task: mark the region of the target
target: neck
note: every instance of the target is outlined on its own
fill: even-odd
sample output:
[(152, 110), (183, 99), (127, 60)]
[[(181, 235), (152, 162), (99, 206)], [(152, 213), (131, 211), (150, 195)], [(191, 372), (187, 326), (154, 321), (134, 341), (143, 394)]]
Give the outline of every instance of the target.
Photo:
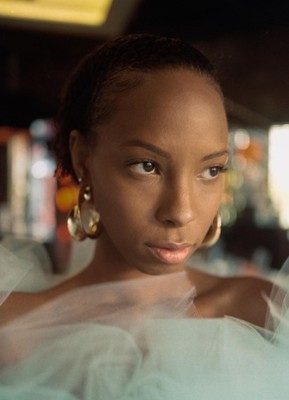
[(128, 280), (133, 279), (140, 279), (148, 277), (149, 275), (139, 271), (134, 267), (136, 266), (129, 265), (122, 255), (110, 244), (103, 234), (97, 241), (95, 250), (93, 258), (89, 265), (83, 273), (85, 277), (90, 284), (95, 283), (99, 283), (104, 282)]

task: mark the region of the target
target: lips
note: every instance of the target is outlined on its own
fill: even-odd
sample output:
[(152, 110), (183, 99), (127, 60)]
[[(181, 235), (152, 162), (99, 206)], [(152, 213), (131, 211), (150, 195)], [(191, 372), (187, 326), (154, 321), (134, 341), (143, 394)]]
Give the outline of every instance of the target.
[(191, 252), (193, 246), (189, 244), (180, 244), (170, 243), (168, 244), (149, 244), (147, 245), (152, 254), (160, 261), (167, 264), (179, 264), (183, 262), (187, 259)]

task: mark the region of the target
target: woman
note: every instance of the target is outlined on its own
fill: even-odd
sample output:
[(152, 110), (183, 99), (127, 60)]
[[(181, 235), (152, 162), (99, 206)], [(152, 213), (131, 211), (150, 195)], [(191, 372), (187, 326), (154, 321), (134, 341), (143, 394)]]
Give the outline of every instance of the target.
[[(97, 238), (96, 250), (91, 262), (84, 271), (54, 287), (37, 293), (12, 293), (0, 307), (1, 321), (5, 324), (1, 338), (6, 344), (2, 357), (5, 368), (1, 377), (3, 396), (15, 396), (15, 384), (22, 396), (41, 395), (47, 398), (149, 398), (190, 398), (228, 393), (236, 399), (242, 385), (236, 385), (236, 378), (250, 359), (244, 350), (247, 346), (256, 352), (258, 371), (264, 363), (262, 359), (265, 331), (261, 334), (255, 325), (264, 326), (272, 283), (254, 278), (221, 278), (186, 267), (187, 261), (196, 250), (214, 240), (219, 228), (218, 210), (222, 197), (224, 174), (228, 162), (227, 123), (221, 90), (208, 60), (190, 45), (177, 40), (145, 35), (136, 35), (117, 39), (107, 43), (86, 58), (75, 72), (66, 91), (59, 119), (59, 133), (55, 145), (60, 173), (72, 175), (80, 187), (79, 201), (69, 218), (68, 225), (71, 233), (78, 239)], [(227, 378), (236, 358), (243, 359), (228, 384)], [(250, 386), (252, 395), (256, 395), (263, 381), (258, 379)], [(206, 388), (203, 374), (212, 379), (212, 388)], [(223, 339), (229, 333), (228, 347), (224, 354)], [(271, 356), (277, 358), (276, 354), (270, 350)], [(199, 360), (197, 369), (193, 360)]]

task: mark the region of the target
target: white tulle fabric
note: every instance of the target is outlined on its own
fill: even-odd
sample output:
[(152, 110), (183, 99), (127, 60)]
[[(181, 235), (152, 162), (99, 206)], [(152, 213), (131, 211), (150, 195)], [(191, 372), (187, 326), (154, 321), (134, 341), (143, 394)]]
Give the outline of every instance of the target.
[[(168, 276), (90, 286), (72, 291), (3, 327), (0, 332), (0, 400), (74, 400), (78, 399), (93, 400), (124, 400), (229, 399), (255, 400), (260, 399), (289, 400), (289, 331), (288, 294), (285, 283), (282, 290), (276, 289), (268, 302), (270, 310), (266, 329), (259, 329), (252, 325), (232, 318), (212, 319), (200, 319), (193, 303), (195, 292), (184, 273)], [(36, 268), (31, 261), (27, 263), (2, 247), (0, 251), (0, 265), (5, 274), (1, 280), (2, 302), (8, 293), (18, 288)], [(279, 281), (286, 282), (286, 265), (280, 274)], [(180, 287), (185, 289), (181, 296)]]

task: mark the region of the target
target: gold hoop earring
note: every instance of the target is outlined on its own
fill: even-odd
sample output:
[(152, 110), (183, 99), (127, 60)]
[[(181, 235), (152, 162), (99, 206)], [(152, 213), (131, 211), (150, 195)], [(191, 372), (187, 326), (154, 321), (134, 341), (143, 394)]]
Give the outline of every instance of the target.
[(201, 245), (201, 247), (209, 247), (214, 245), (218, 240), (220, 236), (221, 232), (221, 218), (219, 212), (216, 217), (214, 219), (203, 241)]
[(97, 211), (93, 209), (91, 202), (92, 196), (91, 190), (91, 186), (88, 185), (80, 189), (79, 196), (78, 205), (74, 206), (68, 216), (67, 223), (68, 230), (72, 238), (78, 241), (82, 241), (87, 237), (94, 239), (98, 237), (101, 231), (100, 215)]
[(75, 205), (69, 213), (67, 219), (67, 225), (68, 231), (70, 235), (74, 240), (81, 241), (85, 239), (87, 235), (83, 229), (80, 216), (80, 211), (78, 205)]

